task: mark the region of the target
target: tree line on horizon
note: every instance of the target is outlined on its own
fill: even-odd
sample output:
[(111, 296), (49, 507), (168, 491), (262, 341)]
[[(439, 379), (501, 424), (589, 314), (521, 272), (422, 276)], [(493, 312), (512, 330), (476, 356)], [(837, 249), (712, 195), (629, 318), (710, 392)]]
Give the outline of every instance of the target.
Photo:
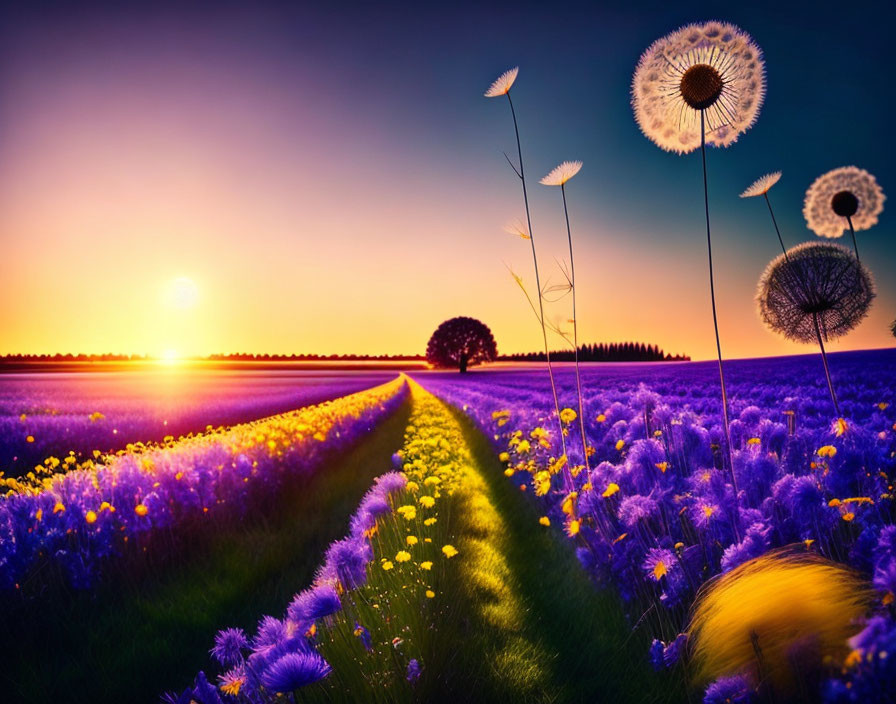
[[(657, 346), (639, 342), (582, 344), (579, 349), (579, 360), (586, 362), (646, 361), (690, 361), (690, 356), (666, 354)], [(378, 355), (364, 354), (317, 354), (309, 353), (295, 354), (235, 353), (223, 354), (219, 353), (201, 357), (190, 357), (185, 359), (226, 362), (231, 361), (420, 361), (427, 359), (421, 354), (382, 354)], [(158, 359), (150, 355), (108, 353), (96, 354), (75, 353), (31, 354), (11, 353), (0, 356), (0, 364), (30, 362), (110, 362), (151, 361)], [(537, 352), (505, 354), (497, 356), (498, 361), (545, 361), (545, 353)], [(573, 361), (576, 357), (571, 349), (551, 351), (551, 359), (557, 361)]]
[[(582, 362), (675, 361), (690, 361), (690, 356), (678, 354), (674, 355), (666, 353), (655, 344), (648, 345), (644, 343), (623, 342), (621, 343), (603, 343), (581, 344), (578, 351), (578, 360)], [(499, 355), (498, 360), (503, 361), (546, 361), (545, 351)], [(575, 350), (570, 349), (550, 351), (551, 361), (575, 361)]]

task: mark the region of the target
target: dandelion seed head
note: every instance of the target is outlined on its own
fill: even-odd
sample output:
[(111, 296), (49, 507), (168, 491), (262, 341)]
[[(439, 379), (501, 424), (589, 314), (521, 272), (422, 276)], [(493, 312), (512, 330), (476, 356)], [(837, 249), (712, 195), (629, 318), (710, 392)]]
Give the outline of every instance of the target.
[(755, 197), (765, 195), (780, 179), (782, 174), (779, 170), (765, 175), (756, 180), (746, 189), (740, 195), (741, 198)]
[(729, 23), (712, 21), (685, 26), (655, 41), (643, 54), (635, 71), (632, 84), (632, 104), (637, 122), (643, 133), (664, 150), (685, 154), (700, 146), (700, 118), (703, 113), (706, 129), (706, 143), (718, 147), (730, 145), (755, 122), (764, 97), (765, 87), (764, 63), (761, 50), (746, 32)]
[(805, 198), (803, 212), (808, 227), (819, 236), (829, 238), (839, 238), (848, 228), (847, 216), (851, 219), (855, 231), (868, 229), (877, 224), (886, 197), (874, 176), (865, 170), (854, 166), (848, 166), (832, 170), (818, 177), (808, 189)]
[(540, 180), (541, 184), (549, 186), (562, 186), (578, 173), (584, 164), (580, 161), (564, 161), (556, 167)]
[(793, 248), (771, 261), (760, 279), (756, 297), (760, 317), (769, 328), (794, 341), (809, 343), (817, 341), (815, 325), (817, 319), (820, 334), (825, 341), (839, 338), (855, 328), (865, 317), (875, 294), (872, 276), (847, 248), (831, 243), (807, 242)]
[(495, 80), (484, 94), (485, 97), (498, 97), (505, 95), (509, 92), (517, 77), (519, 68), (515, 67), (506, 71)]

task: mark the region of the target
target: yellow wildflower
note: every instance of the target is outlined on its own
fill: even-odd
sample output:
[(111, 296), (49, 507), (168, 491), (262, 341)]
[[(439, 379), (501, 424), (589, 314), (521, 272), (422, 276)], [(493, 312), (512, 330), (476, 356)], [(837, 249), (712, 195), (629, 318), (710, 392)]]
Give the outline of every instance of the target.
[(550, 526), (550, 521), (549, 517), (545, 516), (543, 516), (538, 519), (541, 526)]
[(453, 546), (449, 544), (442, 547), (442, 551), (447, 558), (451, 558), (457, 555), (458, 553), (457, 549)]
[(560, 411), (560, 420), (565, 424), (569, 424), (576, 420), (577, 416), (576, 411), (570, 408), (565, 408)]
[(394, 566), (392, 562), (388, 560), (386, 560), (382, 562), (382, 569), (386, 571), (392, 570)]
[(602, 494), (602, 498), (608, 498), (612, 496), (620, 490), (618, 484), (611, 482)]
[(424, 570), (430, 571), (432, 568), (433, 562), (431, 561), (425, 561), (420, 563), (420, 568)]
[(829, 445), (825, 445), (818, 449), (816, 454), (821, 457), (830, 458), (834, 457), (837, 453), (836, 447)]
[(424, 495), (426, 496), (421, 496), (418, 501), (422, 507), (426, 508), (431, 508), (435, 505), (435, 500), (432, 496)]
[(416, 545), (418, 542), (417, 536), (409, 535), (406, 538), (406, 543), (410, 546)]
[(97, 518), (97, 513), (92, 510), (88, 510), (85, 515), (85, 520), (88, 524), (92, 524), (96, 522)]
[(398, 551), (395, 557), (395, 561), (399, 563), (408, 562), (411, 558), (410, 553), (404, 550), (400, 550), (402, 551)]
[(623, 439), (619, 439), (615, 444), (615, 448), (617, 451), (621, 451), (625, 445), (625, 443)]
[(148, 507), (144, 503), (140, 503), (135, 506), (135, 512), (138, 516), (143, 517), (147, 515), (149, 511)]
[(435, 597), (435, 592), (431, 590), (426, 590), (425, 594), (427, 598), (431, 599)]

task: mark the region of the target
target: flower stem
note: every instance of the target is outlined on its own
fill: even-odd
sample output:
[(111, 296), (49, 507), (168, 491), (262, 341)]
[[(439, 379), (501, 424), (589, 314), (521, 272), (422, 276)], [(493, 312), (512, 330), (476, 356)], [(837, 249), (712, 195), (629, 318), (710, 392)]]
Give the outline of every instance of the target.
[[(733, 465), (729, 428), (729, 407), (724, 376), (715, 296), (711, 237), (708, 195), (708, 187), (706, 163), (705, 126), (705, 115), (701, 109), (701, 146), (706, 224), (711, 302), (718, 361), (722, 400), (723, 420), (726, 450), (736, 502), (738, 490)], [(736, 520), (735, 522), (735, 533), (737, 533)]]
[[(507, 96), (512, 115), (518, 151), (519, 165), (519, 175), (521, 180), (530, 242), (531, 246), (540, 314), (539, 318), (542, 331), (547, 365), (555, 408), (559, 433), (563, 455), (566, 456), (566, 445), (560, 418), (560, 408), (557, 390), (553, 372), (544, 319), (543, 300), (539, 274), (534, 235), (532, 227), (528, 195), (521, 149), (521, 143), (515, 111), (509, 90)], [(567, 462), (564, 468), (564, 480), (568, 491), (572, 490), (573, 485)]]
[(768, 196), (767, 190), (764, 197), (767, 204), (780, 245), (781, 245), (785, 260), (789, 265), (789, 260), (786, 248), (783, 242), (783, 240)]
[(833, 404), (838, 418), (842, 417), (839, 405), (833, 385), (830, 373), (825, 349), (822, 336), (820, 330), (817, 314), (813, 313), (813, 319), (817, 340), (819, 344), (827, 383)]
[(849, 227), (854, 247), (857, 263), (861, 264), (860, 263), (859, 252), (858, 253), (857, 242), (854, 227), (851, 219), (851, 215), (846, 217)]
[(573, 337), (575, 360), (575, 371), (578, 411), (581, 438), (583, 449), (583, 461), (586, 471), (590, 473), (590, 466), (588, 456), (588, 447), (584, 422), (584, 408), (580, 375), (579, 356), (579, 349), (577, 338), (576, 288), (573, 249), (567, 203), (565, 192), (565, 184), (561, 184), (561, 189), (568, 239), (570, 259), (570, 283), (572, 291), (572, 305)]

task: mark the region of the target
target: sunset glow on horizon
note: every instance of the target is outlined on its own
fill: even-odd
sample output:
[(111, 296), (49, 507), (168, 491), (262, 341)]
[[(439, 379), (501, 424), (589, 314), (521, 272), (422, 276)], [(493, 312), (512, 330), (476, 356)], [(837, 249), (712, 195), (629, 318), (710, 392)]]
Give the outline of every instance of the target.
[[(10, 11), (2, 28), (0, 79), (0, 353), (138, 353), (171, 359), (220, 353), (419, 354), (439, 322), (457, 315), (475, 316), (491, 327), (501, 353), (537, 351), (542, 334), (506, 266), (534, 287), (528, 243), (503, 231), (505, 224), (523, 217), (518, 182), (501, 154), (515, 149), (506, 106), (481, 96), (501, 70), (521, 65), (514, 91), (532, 184), (533, 225), (551, 284), (563, 280), (555, 261), (568, 257), (559, 191), (536, 183), (562, 160), (581, 159), (585, 166), (566, 188), (576, 240), (580, 342), (638, 341), (703, 360), (716, 354), (708, 304), (699, 154), (676, 158), (649, 145), (632, 121), (628, 90), (637, 50), (670, 26), (668, 10), (635, 26), (624, 12), (602, 13), (603, 32), (620, 43), (590, 47), (562, 9), (533, 9), (543, 33), (522, 45), (493, 10), (444, 11), (439, 23), (428, 15), (357, 9), (359, 21), (339, 32), (339, 15), (269, 6), (223, 6), (218, 12), (126, 9), (34, 14)], [(821, 106), (829, 126), (852, 120), (852, 107), (830, 99), (837, 89), (794, 80), (812, 61), (794, 60), (765, 24), (756, 33), (777, 76), (768, 89), (777, 99), (742, 143), (708, 152), (722, 347), (727, 358), (813, 352), (766, 331), (754, 309), (755, 286), (766, 262), (780, 252), (764, 204), (737, 195), (761, 174), (780, 168), (784, 176), (771, 195), (788, 245), (814, 239), (801, 217), (802, 195), (816, 175), (852, 162), (875, 173), (886, 191), (896, 188), (887, 111), (856, 108), (874, 139), (856, 136), (816, 150), (823, 129), (794, 119), (787, 86), (800, 84), (801, 115)], [(896, 314), (896, 256), (890, 212), (885, 208), (879, 226), (858, 235), (863, 260), (875, 274), (878, 294), (869, 316), (853, 334), (829, 346), (833, 351), (893, 346), (888, 326)], [(839, 57), (846, 67), (825, 80), (848, 82), (883, 49), (870, 42)], [(550, 319), (569, 319), (569, 299), (548, 306)], [(783, 12), (780, 33), (798, 18)], [(733, 18), (750, 27), (749, 10)], [(803, 53), (819, 50), (807, 40)]]

